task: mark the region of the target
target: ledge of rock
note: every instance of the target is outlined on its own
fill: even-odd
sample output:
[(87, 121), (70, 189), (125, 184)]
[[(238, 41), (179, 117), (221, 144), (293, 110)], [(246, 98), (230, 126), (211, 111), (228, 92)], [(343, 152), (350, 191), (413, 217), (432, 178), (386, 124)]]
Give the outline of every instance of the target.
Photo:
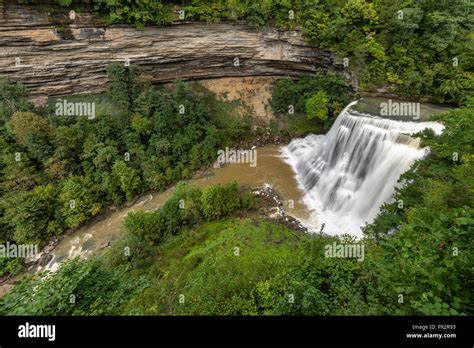
[[(106, 89), (106, 65), (113, 62), (124, 62), (129, 58), (131, 64), (138, 66), (146, 78), (153, 82), (162, 83), (177, 79), (204, 79), (222, 77), (251, 76), (298, 76), (310, 73), (318, 69), (343, 71), (342, 64), (336, 64), (333, 55), (315, 49), (305, 42), (299, 31), (282, 31), (274, 29), (257, 29), (244, 23), (224, 23), (208, 25), (201, 23), (178, 24), (167, 27), (150, 27), (140, 30), (127, 26), (101, 26), (88, 14), (78, 14), (73, 22), (65, 17), (59, 26), (57, 17), (26, 6), (3, 5), (0, 15), (0, 75), (14, 81), (20, 81), (27, 87), (34, 102), (39, 105), (44, 104), (48, 97), (75, 94), (100, 93)], [(235, 66), (237, 57), (240, 65)]]

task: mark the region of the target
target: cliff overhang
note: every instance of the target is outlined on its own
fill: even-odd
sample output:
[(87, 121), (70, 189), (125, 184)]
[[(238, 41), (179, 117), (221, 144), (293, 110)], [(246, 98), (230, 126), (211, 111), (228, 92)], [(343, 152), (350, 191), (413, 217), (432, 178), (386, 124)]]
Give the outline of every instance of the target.
[(300, 76), (310, 74), (317, 69), (344, 71), (342, 64), (337, 63), (333, 54), (315, 49), (306, 42), (299, 31), (283, 31), (272, 28), (259, 29), (242, 22), (222, 23), (209, 25), (202, 23), (189, 23), (173, 25), (168, 27), (146, 27), (142, 31), (130, 26), (117, 25), (111, 26), (100, 25), (88, 14), (77, 14), (74, 20), (67, 20), (61, 25), (48, 13), (31, 7), (4, 5), (0, 14), (0, 75), (14, 81), (21, 81), (27, 88), (36, 104), (44, 104), (48, 97), (56, 97), (74, 94), (102, 93), (107, 85), (106, 66), (114, 62), (129, 63), (140, 68), (147, 80), (156, 83), (165, 83), (176, 79), (195, 80), (224, 77), (265, 76)]

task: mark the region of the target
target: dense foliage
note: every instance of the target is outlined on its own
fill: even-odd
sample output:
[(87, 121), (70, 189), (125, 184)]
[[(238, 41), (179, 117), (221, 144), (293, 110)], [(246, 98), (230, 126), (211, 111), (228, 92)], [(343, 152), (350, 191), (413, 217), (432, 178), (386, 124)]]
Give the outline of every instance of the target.
[(160, 258), (147, 271), (147, 276), (153, 279), (151, 286), (130, 301), (123, 309), (123, 314), (170, 315), (217, 315), (260, 314), (255, 312), (253, 299), (266, 280), (270, 279), (292, 263), (299, 250), (299, 237), (282, 226), (257, 218), (227, 219), (206, 223), (191, 230), (185, 230), (179, 235), (162, 243), (156, 251)]
[(348, 58), (349, 69), (359, 77), (360, 87), (365, 90), (385, 86), (394, 91), (412, 96), (432, 96), (437, 102), (462, 103), (468, 95), (473, 94), (474, 84), (473, 68), (474, 70), (473, 49), (474, 45), (472, 7), (468, 2), (462, 1), (379, 1), (349, 0), (336, 2), (330, 1), (319, 2), (307, 10), (303, 28), (311, 42), (322, 48), (335, 51), (339, 56)]
[(271, 105), (273, 109), (280, 117), (286, 114), (291, 119), (293, 118), (292, 114), (306, 114), (308, 119), (318, 118), (318, 122), (328, 125), (335, 119), (343, 108), (349, 101), (348, 96), (349, 92), (343, 76), (335, 73), (325, 73), (318, 71), (312, 76), (303, 77), (297, 80), (289, 78), (283, 78), (278, 80), (273, 87), (272, 94)]
[(30, 278), (23, 279), (21, 283), (16, 286), (11, 294), (6, 299), (0, 299), (0, 315), (8, 315), (117, 315), (122, 304), (134, 294), (138, 293), (149, 285), (147, 279), (143, 277), (131, 277), (127, 276), (125, 267), (117, 267), (109, 268), (96, 259), (84, 261), (77, 258), (66, 262), (54, 276), (36, 279)]
[(136, 266), (148, 263), (147, 257), (153, 254), (153, 248), (173, 236), (180, 234), (185, 230), (195, 227), (207, 221), (211, 221), (223, 218), (239, 210), (252, 210), (256, 204), (255, 197), (249, 193), (241, 191), (236, 182), (222, 185), (211, 186), (201, 189), (194, 187), (189, 187), (184, 183), (178, 184), (172, 196), (159, 210), (152, 212), (146, 212), (142, 211), (130, 213), (125, 217), (124, 224), (126, 236), (112, 247), (116, 250), (110, 253), (108, 259), (110, 263), (115, 264), (127, 261)]
[(177, 234), (183, 227), (196, 224), (203, 221), (210, 220), (216, 220), (228, 215), (239, 208), (249, 208), (253, 206), (253, 196), (249, 194), (240, 193), (236, 182), (230, 184), (211, 186), (201, 189), (194, 187), (189, 189), (184, 182), (178, 185), (174, 194), (164, 205), (161, 209), (155, 212), (137, 212), (131, 213), (125, 218), (124, 225), (127, 232), (141, 240), (155, 242), (159, 242), (164, 238), (170, 235)]

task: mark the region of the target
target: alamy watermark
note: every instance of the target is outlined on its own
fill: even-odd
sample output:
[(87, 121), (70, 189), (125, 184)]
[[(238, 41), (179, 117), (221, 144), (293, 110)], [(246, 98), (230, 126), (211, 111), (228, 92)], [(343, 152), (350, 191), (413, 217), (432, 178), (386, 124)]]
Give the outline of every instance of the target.
[(95, 102), (69, 102), (65, 99), (58, 99), (55, 105), (56, 109), (55, 115), (60, 116), (87, 116), (88, 119), (95, 119)]
[(364, 244), (358, 243), (351, 244), (347, 243), (343, 243), (339, 244), (333, 241), (333, 244), (329, 244), (325, 245), (325, 257), (334, 258), (357, 258), (357, 260), (361, 262), (364, 261), (365, 255), (365, 248)]
[(23, 325), (19, 325), (18, 330), (18, 338), (46, 338), (50, 341), (55, 341), (55, 336), (56, 338), (55, 332), (56, 332), (54, 324), (39, 325), (37, 324), (31, 324), (27, 322)]
[(5, 244), (0, 244), (0, 257), (17, 258), (24, 258), (31, 257), (38, 253), (38, 245), (28, 244), (20, 244), (20, 245), (8, 242)]
[(380, 115), (383, 116), (406, 117), (410, 117), (414, 120), (420, 119), (421, 112), (420, 111), (420, 103), (416, 102), (406, 102), (394, 101), (389, 98), (388, 102), (382, 102), (380, 105)]
[(246, 150), (236, 149), (238, 150), (226, 148), (226, 149), (217, 151), (218, 156), (217, 163), (221, 165), (229, 163), (249, 163), (250, 167), (256, 167), (257, 163), (257, 149)]

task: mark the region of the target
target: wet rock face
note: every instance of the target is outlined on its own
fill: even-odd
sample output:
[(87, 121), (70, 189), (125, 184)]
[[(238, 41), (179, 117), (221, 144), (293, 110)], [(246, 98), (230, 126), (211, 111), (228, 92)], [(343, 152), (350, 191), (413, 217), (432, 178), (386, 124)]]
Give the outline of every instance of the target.
[(225, 23), (208, 25), (199, 23), (178, 24), (163, 28), (148, 27), (143, 30), (122, 26), (102, 26), (94, 22), (90, 15), (78, 14), (74, 20), (65, 19), (60, 23), (50, 15), (28, 7), (10, 6), (4, 5), (0, 15), (0, 75), (25, 84), (37, 104), (43, 104), (49, 96), (58, 96), (87, 93), (100, 93), (106, 89), (106, 65), (113, 62), (125, 62), (128, 58), (131, 64), (139, 66), (146, 78), (154, 82), (168, 82), (177, 78), (186, 79), (200, 79), (237, 76), (298, 76), (311, 73), (317, 69), (342, 70), (342, 66), (334, 63), (334, 59), (329, 53), (316, 50), (308, 45), (298, 31), (281, 31), (273, 29), (258, 30), (244, 23)]
[(43, 254), (38, 261), (38, 265), (40, 266), (44, 266), (48, 264), (51, 260), (53, 257), (53, 255), (44, 253), (46, 254)]

